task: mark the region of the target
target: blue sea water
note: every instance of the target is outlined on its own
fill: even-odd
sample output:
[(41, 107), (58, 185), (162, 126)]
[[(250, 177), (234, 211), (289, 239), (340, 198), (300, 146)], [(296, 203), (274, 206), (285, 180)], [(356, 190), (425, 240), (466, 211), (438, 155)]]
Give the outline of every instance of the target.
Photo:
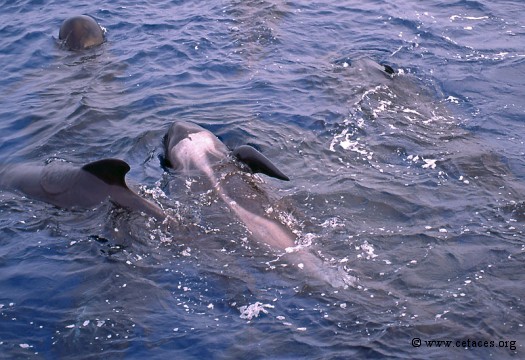
[[(245, 0), (217, 1), (77, 2), (73, 5), (44, 0), (0, 1), (0, 164), (64, 162), (80, 165), (107, 157), (121, 158), (132, 166), (126, 180), (134, 190), (179, 216), (181, 226), (167, 229), (138, 214), (129, 213), (107, 201), (94, 209), (61, 209), (8, 190), (0, 190), (0, 358), (69, 359), (197, 359), (491, 358), (523, 358), (525, 350), (525, 198), (525, 6), (522, 1), (297, 1)], [(353, 287), (338, 288), (316, 283), (251, 238), (245, 226), (208, 193), (192, 193), (187, 186), (188, 178), (162, 167), (162, 138), (174, 120), (193, 121), (216, 133), (230, 148), (247, 143), (257, 147), (292, 179), (286, 183), (261, 176), (275, 203), (271, 204), (304, 244), (329, 265), (359, 279)], [(107, 31), (104, 45), (81, 52), (66, 51), (57, 40), (61, 21), (76, 14), (91, 14)], [(243, 306), (263, 311), (246, 319)], [(379, 64), (390, 65), (396, 73), (390, 77)], [(451, 340), (450, 347), (436, 345), (432, 340)]]

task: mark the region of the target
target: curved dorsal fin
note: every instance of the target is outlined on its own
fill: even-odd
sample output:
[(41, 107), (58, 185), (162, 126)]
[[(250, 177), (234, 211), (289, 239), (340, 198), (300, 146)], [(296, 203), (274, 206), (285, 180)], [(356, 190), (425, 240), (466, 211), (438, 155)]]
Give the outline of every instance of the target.
[(117, 185), (128, 188), (125, 181), (125, 176), (130, 169), (130, 167), (125, 161), (117, 159), (104, 159), (98, 161), (92, 162), (83, 166), (82, 169), (90, 173), (101, 180), (108, 184), (113, 185)]
[(238, 147), (233, 151), (233, 155), (239, 160), (247, 165), (253, 172), (257, 173), (257, 172), (266, 174), (266, 175), (282, 180), (289, 181), (289, 178), (284, 174), (267, 158), (261, 153), (251, 146), (247, 145), (243, 145)]
[(394, 68), (386, 64), (382, 64), (383, 68), (384, 66), (384, 70), (387, 74), (391, 75), (395, 74), (395, 72)]

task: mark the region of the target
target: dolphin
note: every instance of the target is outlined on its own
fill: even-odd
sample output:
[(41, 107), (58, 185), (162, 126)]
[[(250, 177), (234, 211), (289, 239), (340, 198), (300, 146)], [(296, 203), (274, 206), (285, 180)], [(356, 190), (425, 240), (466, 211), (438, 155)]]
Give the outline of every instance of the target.
[(101, 27), (92, 17), (85, 15), (79, 15), (66, 19), (62, 24), (59, 31), (59, 39), (62, 40), (66, 47), (70, 50), (81, 50), (102, 44), (104, 41), (104, 31)]
[(165, 157), (167, 165), (188, 175), (196, 172), (205, 176), (217, 194), (244, 225), (258, 243), (265, 244), (275, 251), (278, 251), (313, 277), (325, 281), (336, 287), (346, 287), (353, 284), (354, 279), (347, 274), (324, 266), (320, 259), (296, 245), (296, 235), (287, 227), (275, 219), (268, 216), (264, 207), (268, 200), (263, 191), (243, 176), (242, 164), (246, 165), (251, 171), (264, 174), (268, 176), (286, 181), (290, 179), (268, 159), (253, 147), (245, 145), (236, 148), (231, 154), (227, 147), (211, 132), (194, 123), (178, 121), (172, 124), (164, 139)]
[[(234, 200), (226, 187), (227, 185), (225, 179), (218, 179), (214, 166), (222, 164), (222, 170), (239, 171), (239, 167), (234, 163), (229, 161), (229, 150), (216, 136), (209, 131), (196, 124), (187, 122), (175, 122), (170, 128), (165, 139), (165, 156), (171, 167), (187, 174), (197, 171), (205, 175), (215, 189), (218, 195), (245, 225), (254, 237), (276, 249), (283, 250), (294, 246), (295, 237), (291, 231), (275, 220), (257, 213), (253, 209), (249, 210), (239, 204), (237, 195)], [(290, 180), (283, 173), (262, 154), (249, 145), (244, 145), (235, 149), (232, 153), (239, 160), (248, 166), (252, 171), (263, 173), (269, 176), (284, 180)], [(237, 191), (241, 184), (236, 180)]]
[(141, 212), (162, 221), (167, 217), (160, 207), (144, 199), (129, 189), (125, 181), (125, 175), (130, 169), (129, 165), (124, 161), (116, 159), (103, 159), (78, 167), (66, 163), (56, 162), (43, 166), (24, 164), (3, 167), (0, 171), (0, 188), (17, 190), (32, 198), (46, 202), (62, 208), (88, 208), (96, 206), (108, 198), (113, 202), (128, 209)]

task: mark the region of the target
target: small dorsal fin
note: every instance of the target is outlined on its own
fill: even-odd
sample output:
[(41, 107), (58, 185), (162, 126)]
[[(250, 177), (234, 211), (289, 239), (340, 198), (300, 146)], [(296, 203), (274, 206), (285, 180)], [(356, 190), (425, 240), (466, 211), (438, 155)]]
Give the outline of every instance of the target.
[(253, 172), (258, 173), (262, 173), (275, 178), (282, 180), (289, 181), (289, 178), (284, 174), (267, 158), (261, 153), (251, 146), (247, 145), (243, 145), (238, 147), (233, 151), (233, 155), (240, 161), (246, 164)]
[(130, 169), (130, 166), (124, 161), (117, 159), (104, 159), (98, 161), (92, 162), (83, 166), (82, 169), (90, 173), (103, 181), (108, 184), (113, 185), (117, 185), (128, 188), (125, 181), (125, 176)]
[(394, 68), (389, 65), (385, 64), (382, 64), (383, 68), (384, 66), (384, 70), (387, 74), (391, 75), (395, 74), (395, 72)]

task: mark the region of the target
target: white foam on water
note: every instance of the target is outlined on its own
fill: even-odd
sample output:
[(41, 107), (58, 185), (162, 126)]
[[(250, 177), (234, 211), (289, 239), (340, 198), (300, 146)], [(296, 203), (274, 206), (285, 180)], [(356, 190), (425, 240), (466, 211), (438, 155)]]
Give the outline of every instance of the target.
[(265, 314), (269, 314), (266, 308), (270, 308), (270, 309), (274, 308), (274, 306), (270, 304), (265, 304), (258, 302), (253, 303), (255, 304), (245, 305), (238, 308), (241, 314), (240, 313), (240, 318), (243, 319), (250, 320), (255, 317), (259, 316), (261, 312)]

